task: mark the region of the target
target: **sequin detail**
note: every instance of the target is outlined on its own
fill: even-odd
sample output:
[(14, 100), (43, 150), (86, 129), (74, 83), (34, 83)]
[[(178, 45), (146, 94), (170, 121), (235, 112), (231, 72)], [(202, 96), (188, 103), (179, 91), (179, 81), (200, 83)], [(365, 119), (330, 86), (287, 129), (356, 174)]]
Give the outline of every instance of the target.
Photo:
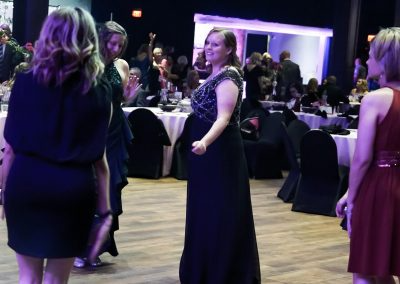
[(375, 166), (385, 168), (390, 167), (400, 167), (400, 151), (379, 151), (379, 152), (375, 154)]
[(233, 81), (235, 85), (237, 85), (239, 89), (239, 93), (237, 101), (229, 123), (228, 125), (239, 125), (240, 119), (240, 108), (242, 100), (243, 86), (243, 81), (242, 77), (237, 70), (233, 67), (225, 67), (220, 73), (210, 80), (205, 82), (200, 86), (193, 92), (191, 104), (195, 115), (201, 119), (210, 123), (214, 123), (217, 118), (217, 99), (215, 89), (221, 82), (225, 80), (229, 80)]
[(113, 90), (112, 94), (113, 94), (112, 100), (114, 105), (119, 107), (123, 100), (123, 94), (122, 79), (117, 69), (114, 64), (114, 62), (111, 63), (105, 66), (104, 75), (108, 82), (110, 83)]

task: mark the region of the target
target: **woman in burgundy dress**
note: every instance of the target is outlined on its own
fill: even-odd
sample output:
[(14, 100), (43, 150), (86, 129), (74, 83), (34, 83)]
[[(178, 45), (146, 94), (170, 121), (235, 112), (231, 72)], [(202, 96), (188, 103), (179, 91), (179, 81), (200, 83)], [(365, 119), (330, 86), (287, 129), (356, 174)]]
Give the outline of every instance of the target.
[(348, 270), (353, 273), (353, 283), (395, 283), (393, 276), (400, 276), (400, 137), (396, 134), (400, 132), (400, 27), (381, 30), (371, 44), (368, 62), (369, 77), (379, 76), (381, 88), (366, 95), (362, 101), (360, 113), (358, 136), (354, 158), (351, 166), (349, 188), (348, 193), (338, 202), (336, 210), (338, 216), (342, 217), (347, 214), (350, 243), (350, 253)]

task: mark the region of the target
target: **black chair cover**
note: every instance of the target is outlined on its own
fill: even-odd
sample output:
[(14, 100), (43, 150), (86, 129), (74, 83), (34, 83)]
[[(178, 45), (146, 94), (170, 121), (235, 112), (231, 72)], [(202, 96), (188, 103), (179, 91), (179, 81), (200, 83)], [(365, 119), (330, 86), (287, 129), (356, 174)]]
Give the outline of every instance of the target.
[(345, 187), (341, 181), (339, 171), (336, 145), (332, 137), (328, 133), (318, 130), (311, 130), (304, 135), (301, 144), (300, 150), (301, 156), (301, 174), (292, 208), (293, 211), (299, 211), (309, 213), (331, 216), (336, 216), (335, 212), (336, 202), (345, 193)]
[(295, 153), (296, 157), (299, 158), (300, 156), (300, 144), (303, 137), (310, 129), (310, 128), (304, 121), (298, 120), (293, 120), (288, 126), (287, 131), (293, 146)]
[(286, 126), (290, 126), (288, 125), (293, 121), (298, 119), (296, 115), (293, 110), (286, 108), (282, 111), (282, 113), (284, 118), (284, 122)]
[(298, 182), (300, 175), (300, 168), (296, 156), (292, 142), (287, 132), (286, 125), (282, 122), (283, 141), (284, 143), (286, 155), (287, 156), (290, 167), (289, 173), (284, 183), (279, 191), (277, 195), (280, 198), (285, 202), (292, 202), (295, 195), (296, 190)]
[(195, 117), (191, 113), (186, 120), (184, 126), (182, 133), (175, 143), (173, 154), (172, 164), (171, 171), (171, 175), (177, 179), (182, 180), (187, 180), (188, 173), (187, 170), (187, 161), (189, 153), (192, 148), (192, 142), (194, 142), (190, 140), (190, 133), (192, 125), (193, 118)]
[[(281, 129), (282, 125), (282, 114), (277, 112), (275, 113), (271, 113), (268, 117), (262, 110), (256, 113), (259, 117), (260, 137), (258, 141), (244, 140), (243, 139), (246, 158), (249, 172), (249, 176), (257, 179), (272, 178), (282, 178), (281, 163), (283, 152), (282, 133)], [(255, 116), (254, 112), (249, 114), (248, 116)]]
[(153, 178), (156, 179), (160, 178), (162, 174), (163, 156), (163, 146), (170, 146), (171, 144), (170, 140), (163, 124), (151, 110), (140, 108), (131, 112), (128, 117), (134, 138), (129, 149), (128, 176), (137, 177)]

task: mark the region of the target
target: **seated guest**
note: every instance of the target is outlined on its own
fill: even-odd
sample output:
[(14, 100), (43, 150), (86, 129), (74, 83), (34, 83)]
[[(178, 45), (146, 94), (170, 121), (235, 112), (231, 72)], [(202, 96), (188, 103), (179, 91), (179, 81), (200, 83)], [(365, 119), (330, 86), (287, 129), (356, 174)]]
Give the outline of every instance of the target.
[(306, 91), (305, 95), (301, 98), (301, 105), (304, 106), (308, 107), (315, 106), (319, 106), (320, 104), (318, 94), (318, 80), (315, 78), (311, 78), (308, 82), (307, 86), (306, 87)]
[(150, 94), (150, 92), (145, 90), (143, 87), (142, 83), (142, 79), (143, 77), (141, 71), (138, 67), (134, 67), (129, 69), (129, 76), (131, 77), (135, 77), (139, 78), (139, 82), (141, 83), (141, 87), (138, 89), (137, 94), (133, 100), (132, 101), (132, 102), (124, 106), (133, 107), (144, 107), (148, 106), (148, 102), (147, 98)]
[(368, 92), (368, 81), (365, 79), (358, 79), (356, 83), (356, 87), (351, 90), (349, 97), (349, 101), (352, 102), (360, 102), (364, 95), (366, 95)]
[(327, 82), (325, 88), (327, 98), (327, 102), (330, 106), (335, 107), (339, 106), (340, 102), (347, 103), (349, 103), (349, 99), (345, 96), (342, 90), (336, 83), (337, 80), (336, 77), (331, 75), (326, 78)]
[(193, 92), (200, 84), (199, 80), (200, 80), (199, 74), (197, 70), (190, 70), (187, 75), (186, 79), (186, 83), (184, 85), (184, 97), (191, 98), (191, 96)]
[(289, 84), (289, 93), (291, 97), (289, 101), (286, 104), (287, 108), (292, 110), (296, 112), (299, 112), (300, 110), (300, 100), (302, 96), (303, 90), (302, 86), (300, 83), (296, 82)]
[(208, 66), (207, 65), (207, 60), (206, 62), (204, 51), (202, 51), (197, 54), (197, 57), (194, 64), (193, 65), (194, 71), (195, 69), (198, 73), (200, 77), (200, 79), (206, 79), (210, 74), (211, 73)]

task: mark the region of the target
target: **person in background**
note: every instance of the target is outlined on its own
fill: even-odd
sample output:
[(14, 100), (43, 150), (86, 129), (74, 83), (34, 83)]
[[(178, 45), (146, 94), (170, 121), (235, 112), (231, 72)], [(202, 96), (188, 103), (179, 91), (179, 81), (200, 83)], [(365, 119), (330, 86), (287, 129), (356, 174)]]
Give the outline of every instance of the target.
[(292, 110), (296, 112), (299, 112), (300, 110), (300, 103), (303, 93), (303, 88), (301, 84), (299, 83), (293, 83), (289, 85), (289, 92), (291, 96), (291, 98), (286, 104), (287, 108)]
[(212, 72), (209, 77), (192, 95), (192, 107), (194, 111), (194, 115), (191, 134), (192, 148), (189, 158), (189, 174), (188, 172), (185, 242), (180, 264), (180, 280), (182, 284), (202, 283), (207, 284), (215, 283), (244, 284), (256, 284), (261, 282), (259, 262), (250, 195), (250, 190), (243, 145), (239, 128), (239, 120), (241, 99), (243, 88), (243, 83), (238, 56), (236, 54), (237, 47), (235, 35), (231, 31), (222, 29), (212, 29), (205, 40), (205, 55), (212, 68)]
[(186, 80), (184, 91), (184, 97), (187, 98), (191, 98), (193, 92), (197, 89), (200, 84), (199, 79), (200, 81), (200, 77), (197, 71), (195, 70), (190, 70), (187, 75)]
[[(128, 42), (127, 34), (124, 28), (114, 21), (108, 21), (102, 25), (99, 31), (99, 36), (100, 54), (105, 66), (104, 77), (110, 84), (112, 88), (112, 116), (108, 132), (106, 149), (107, 151), (107, 159), (110, 170), (110, 201), (113, 214), (113, 223), (110, 232), (110, 238), (103, 250), (109, 253), (113, 256), (117, 256), (118, 252), (114, 237), (114, 232), (119, 229), (119, 217), (122, 213), (122, 204), (121, 193), (123, 188), (128, 184), (127, 175), (127, 161), (129, 157), (127, 148), (133, 137), (129, 127), (128, 122), (121, 107), (122, 103), (129, 104), (135, 97), (140, 86), (138, 77), (130, 76), (128, 64), (125, 60), (120, 59), (126, 49)], [(93, 262), (88, 263), (87, 259), (81, 258), (75, 258), (74, 266), (80, 268), (88, 264), (92, 266), (98, 266), (102, 264), (99, 257)]]
[(13, 39), (11, 35), (11, 31), (7, 25), (3, 24), (0, 27), (0, 84), (10, 79), (16, 66), (25, 60), (25, 54), (21, 51), (23, 50), (18, 44), (15, 39)]
[(366, 79), (367, 77), (367, 69), (362, 65), (361, 60), (360, 58), (356, 58), (354, 62), (353, 82), (354, 86), (356, 86), (358, 79)]
[(392, 27), (380, 31), (371, 42), (368, 62), (368, 76), (378, 76), (381, 88), (365, 95), (361, 103), (358, 132), (355, 152), (351, 166), (348, 192), (338, 201), (336, 208), (337, 216), (342, 217), (346, 216), (348, 233), (350, 240), (350, 251), (348, 271), (353, 273), (353, 284), (371, 283), (380, 284), (395, 284), (394, 276), (400, 277), (400, 190), (400, 137), (394, 134), (400, 133), (400, 28)]
[(318, 94), (318, 86), (319, 88), (318, 80), (315, 78), (310, 78), (306, 87), (306, 92), (302, 98), (301, 99), (301, 105), (307, 107), (316, 107), (320, 105)]
[(322, 96), (322, 100), (325, 100), (325, 96), (326, 96), (326, 100), (329, 105), (334, 108), (339, 106), (341, 102), (344, 103), (348, 104), (349, 100), (342, 90), (337, 84), (337, 80), (335, 76), (331, 75), (326, 78), (326, 82)]
[(98, 40), (94, 20), (88, 12), (79, 8), (61, 7), (50, 14), (43, 24), (29, 72), (17, 74), (10, 100), (4, 134), (6, 142), (2, 170), (3, 183), (1, 187), (4, 192), (4, 204), (8, 233), (8, 245), (15, 251), (19, 268), (19, 283), (67, 283), (73, 265), (74, 257), (82, 254), (86, 249), (95, 212), (98, 212), (103, 229), (109, 228), (112, 218), (109, 199), (109, 174), (105, 151), (107, 132), (111, 114), (110, 85), (101, 78), (105, 66), (99, 57)]
[(149, 34), (149, 44), (142, 44), (138, 49), (136, 57), (135, 57), (130, 60), (130, 65), (129, 63), (130, 68), (136, 67), (140, 69), (141, 73), (141, 80), (142, 88), (145, 89), (148, 87), (149, 75), (149, 70), (151, 66), (153, 58), (152, 49), (153, 49), (154, 41), (156, 34), (150, 33)]
[(204, 53), (204, 51), (202, 51), (198, 53), (194, 64), (193, 65), (193, 69), (197, 71), (200, 77), (200, 79), (206, 79), (209, 75), (210, 73), (209, 66), (207, 66), (207, 62)]
[(299, 65), (291, 61), (291, 54), (288, 50), (283, 50), (279, 56), (280, 66), (278, 73), (278, 92), (280, 92), (279, 96), (283, 99), (287, 101), (287, 100), (291, 99), (288, 89), (289, 85), (293, 83), (298, 83), (302, 84), (301, 72)]
[(360, 102), (363, 97), (368, 93), (368, 81), (365, 79), (358, 79), (356, 85), (356, 87), (352, 89), (349, 95), (349, 101), (352, 102)]

